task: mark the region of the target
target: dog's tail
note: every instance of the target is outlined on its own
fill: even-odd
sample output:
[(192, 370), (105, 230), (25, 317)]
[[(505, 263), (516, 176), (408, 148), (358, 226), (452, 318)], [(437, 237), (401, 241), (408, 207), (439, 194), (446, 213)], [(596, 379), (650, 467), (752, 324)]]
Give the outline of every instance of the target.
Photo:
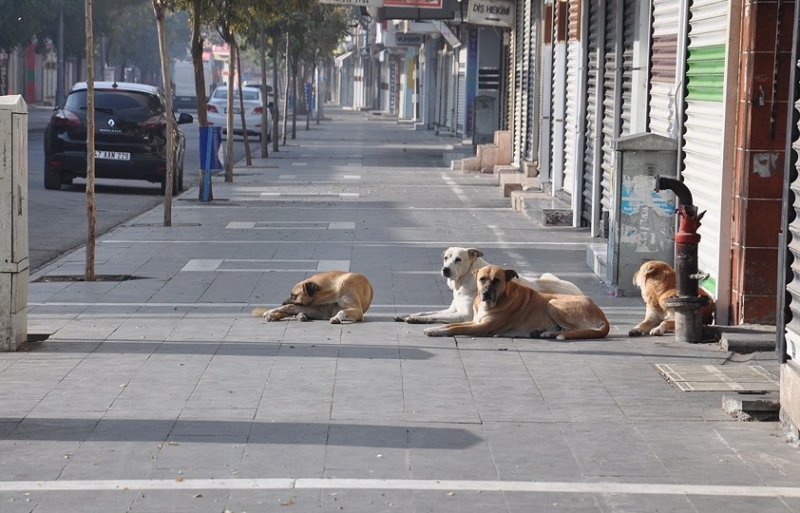
[(260, 307), (252, 310), (252, 315), (258, 317), (262, 317), (270, 310), (267, 308)]

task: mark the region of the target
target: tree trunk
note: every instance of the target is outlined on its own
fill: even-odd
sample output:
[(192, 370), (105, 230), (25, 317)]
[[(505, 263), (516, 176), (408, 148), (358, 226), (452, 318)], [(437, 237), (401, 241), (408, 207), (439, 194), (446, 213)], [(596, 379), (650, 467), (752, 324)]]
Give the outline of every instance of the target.
[[(201, 28), (202, 4), (202, 0), (193, 0), (192, 7), (192, 29), (191, 52), (195, 74), (195, 81), (197, 100), (197, 121), (201, 131), (208, 127), (207, 108), (207, 103), (206, 99), (208, 92), (206, 91), (205, 76), (203, 65), (203, 38)], [(203, 201), (205, 194), (205, 170), (202, 165), (199, 172), (200, 179), (199, 190), (199, 200)], [(209, 184), (208, 199), (213, 201), (213, 190)], [(211, 133), (207, 134), (208, 139), (207, 143), (211, 145)], [(205, 156), (206, 148), (198, 148), (201, 153)], [(211, 168), (209, 161), (209, 173)]]
[(96, 206), (95, 189), (95, 115), (94, 92), (94, 43), (92, 14), (93, 0), (85, 0), (87, 79), (87, 169), (86, 197), (87, 201), (87, 234), (85, 276), (85, 281), (95, 281)]
[[(237, 84), (239, 92), (239, 101), (242, 130), (242, 134), (244, 141), (246, 161), (246, 166), (252, 166), (252, 157), (249, 143), (244, 106), (241, 72), (237, 73)], [(237, 70), (241, 70), (240, 52), (237, 45), (236, 50), (236, 54)]]
[(292, 77), (293, 91), (294, 103), (292, 111), (292, 134), (291, 139), (294, 140), (296, 139), (297, 124), (297, 113), (299, 101), (298, 94), (298, 86), (297, 75), (298, 65), (295, 58), (293, 58), (292, 67)]
[(266, 67), (266, 45), (265, 40), (266, 38), (264, 22), (260, 22), (260, 53), (261, 75), (261, 81), (263, 86), (262, 97), (262, 121), (260, 145), (261, 149), (261, 158), (268, 158), (268, 146), (267, 135), (268, 127), (269, 95), (267, 94)]
[(171, 218), (173, 187), (175, 175), (174, 156), (175, 119), (173, 109), (172, 89), (169, 72), (169, 60), (166, 36), (165, 16), (167, 7), (165, 0), (153, 0), (153, 6), (157, 24), (157, 29), (161, 62), (161, 70), (166, 102), (166, 111), (165, 115), (166, 127), (166, 168), (164, 180), (164, 217), (163, 226), (167, 227), (171, 226)]
[(285, 71), (286, 75), (284, 80), (285, 84), (284, 91), (285, 96), (284, 101), (283, 129), (282, 134), (282, 143), (285, 147), (287, 141), (288, 115), (288, 103), (290, 95), (290, 66), (291, 58), (289, 50), (290, 50), (290, 37), (288, 31), (286, 34), (286, 51), (285, 56), (286, 62)]
[(273, 136), (272, 141), (273, 151), (278, 152), (279, 150), (277, 133), (279, 133), (278, 126), (279, 112), (278, 89), (278, 77), (279, 73), (278, 64), (278, 57), (279, 53), (278, 48), (279, 40), (281, 32), (273, 29), (272, 38), (272, 54), (273, 76), (273, 87), (274, 95), (273, 99), (274, 105), (274, 110), (272, 120), (272, 130)]
[(234, 157), (233, 153), (234, 147), (233, 132), (234, 80), (236, 69), (235, 65), (236, 61), (235, 56), (235, 41), (232, 39), (228, 42), (230, 50), (229, 65), (227, 105), (227, 114), (226, 121), (227, 125), (226, 148), (225, 177), (225, 182), (233, 182), (233, 161)]

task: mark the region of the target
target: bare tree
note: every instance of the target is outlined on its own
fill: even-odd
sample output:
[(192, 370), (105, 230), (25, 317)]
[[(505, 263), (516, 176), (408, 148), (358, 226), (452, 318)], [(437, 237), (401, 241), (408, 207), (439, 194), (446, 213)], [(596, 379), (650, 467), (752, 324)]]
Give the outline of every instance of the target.
[(166, 156), (166, 168), (163, 186), (164, 196), (164, 220), (162, 224), (166, 227), (171, 226), (172, 222), (171, 218), (173, 187), (175, 174), (174, 163), (174, 144), (175, 120), (172, 102), (172, 91), (169, 70), (169, 59), (166, 36), (166, 26), (165, 17), (169, 4), (169, 0), (152, 0), (154, 12), (157, 24), (162, 77), (166, 99), (166, 111), (165, 115), (166, 127)]
[(238, 45), (236, 43), (236, 67), (239, 72), (237, 75), (237, 84), (239, 92), (240, 115), (241, 117), (243, 140), (244, 138), (246, 165), (248, 166), (252, 166), (252, 159), (246, 122), (246, 115), (244, 107), (244, 92), (242, 87), (241, 66), (240, 53)]
[(93, 0), (85, 0), (86, 59), (87, 63), (87, 150), (86, 154), (87, 162), (87, 183), (86, 187), (87, 209), (87, 234), (85, 276), (85, 281), (95, 281), (96, 204), (95, 191), (95, 109), (94, 86), (94, 43), (92, 14)]

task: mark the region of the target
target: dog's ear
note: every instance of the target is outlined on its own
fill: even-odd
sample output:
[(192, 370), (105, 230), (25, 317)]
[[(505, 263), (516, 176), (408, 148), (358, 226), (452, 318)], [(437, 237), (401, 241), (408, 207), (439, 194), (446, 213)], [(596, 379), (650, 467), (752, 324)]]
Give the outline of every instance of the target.
[(519, 277), (518, 273), (514, 270), (510, 269), (506, 269), (508, 270), (505, 270), (505, 277), (507, 282), (511, 281), (515, 278)]
[(309, 281), (303, 284), (303, 289), (305, 294), (309, 297), (313, 297), (313, 296), (319, 288), (319, 285), (314, 282)]
[(471, 260), (475, 261), (476, 260), (484, 255), (485, 254), (481, 251), (477, 249), (473, 248), (468, 248), (468, 254)]

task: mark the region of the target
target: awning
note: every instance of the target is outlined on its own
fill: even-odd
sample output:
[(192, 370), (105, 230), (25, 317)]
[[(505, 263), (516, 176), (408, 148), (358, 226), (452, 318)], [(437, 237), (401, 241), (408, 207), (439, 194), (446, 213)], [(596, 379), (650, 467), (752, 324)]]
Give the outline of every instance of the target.
[(351, 51), (349, 51), (345, 53), (335, 57), (335, 66), (337, 67), (341, 67), (344, 61), (354, 53)]

